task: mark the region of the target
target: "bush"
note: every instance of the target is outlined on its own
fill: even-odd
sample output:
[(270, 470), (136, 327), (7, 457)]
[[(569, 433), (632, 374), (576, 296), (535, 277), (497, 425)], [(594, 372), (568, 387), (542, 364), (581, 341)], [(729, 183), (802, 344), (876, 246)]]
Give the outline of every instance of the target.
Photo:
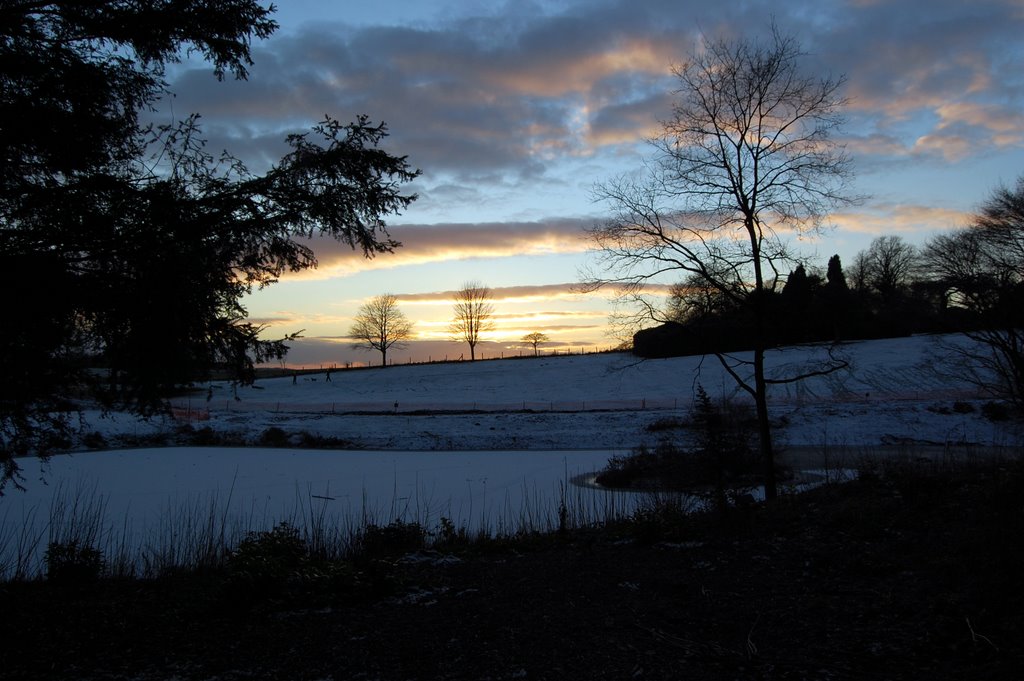
[(287, 523), (280, 523), (269, 531), (250, 532), (229, 557), (227, 563), (227, 595), (235, 601), (250, 605), (270, 599), (286, 599), (292, 603), (301, 602), (306, 599), (320, 599), (325, 595), (337, 596), (350, 594), (360, 585), (360, 577), (349, 563), (321, 560), (313, 555), (308, 544), (300, 535), (299, 531)]
[(228, 558), (227, 567), (230, 578), (236, 582), (244, 583), (252, 587), (266, 587), (283, 580), (300, 571), (308, 557), (308, 548), (305, 542), (299, 535), (299, 530), (286, 523), (280, 523), (270, 531), (250, 532)]
[(700, 488), (746, 485), (761, 472), (760, 460), (753, 445), (756, 422), (750, 406), (724, 401), (715, 404), (699, 386), (692, 416), (692, 426), (695, 432), (695, 445), (689, 448), (682, 448), (666, 440), (659, 443), (653, 451), (643, 446), (628, 455), (610, 459), (607, 466), (595, 479), (599, 485), (618, 488), (682, 490), (694, 491)]
[(420, 524), (412, 522), (408, 523), (399, 520), (395, 520), (383, 527), (372, 524), (367, 525), (358, 540), (358, 548), (363, 558), (380, 558), (397, 556), (424, 548), (426, 541), (426, 532)]
[(990, 401), (983, 405), (981, 410), (984, 417), (990, 421), (995, 422), (1002, 422), (1010, 420), (1012, 409), (1007, 403)]
[(975, 410), (974, 406), (970, 403), (961, 401), (955, 401), (952, 408), (954, 413), (961, 414), (966, 414), (973, 413)]
[(101, 551), (91, 546), (79, 544), (77, 540), (66, 542), (50, 542), (44, 556), (47, 572), (47, 579), (52, 582), (66, 584), (85, 584), (94, 582), (100, 577), (106, 566)]
[(464, 526), (457, 527), (451, 519), (442, 516), (440, 519), (440, 524), (435, 536), (435, 547), (439, 548), (443, 547), (448, 548), (467, 545), (470, 540), (467, 528)]
[(298, 439), (297, 446), (302, 448), (319, 449), (342, 449), (349, 448), (353, 445), (350, 441), (334, 436), (324, 435), (303, 431), (298, 434)]
[(660, 541), (686, 539), (690, 533), (694, 512), (700, 509), (700, 503), (692, 498), (659, 496), (651, 498), (650, 502), (640, 507), (631, 515), (626, 524), (628, 532), (640, 543), (654, 543)]
[(265, 430), (260, 436), (258, 445), (272, 447), (286, 447), (290, 445), (290, 440), (288, 434), (279, 427), (273, 426)]
[(92, 431), (82, 437), (82, 445), (89, 449), (97, 450), (109, 448), (109, 445), (104, 435), (97, 431)]
[(200, 428), (194, 429), (190, 426), (184, 426), (180, 432), (183, 440), (188, 443), (195, 446), (214, 446), (224, 444), (224, 438), (210, 426), (204, 426)]

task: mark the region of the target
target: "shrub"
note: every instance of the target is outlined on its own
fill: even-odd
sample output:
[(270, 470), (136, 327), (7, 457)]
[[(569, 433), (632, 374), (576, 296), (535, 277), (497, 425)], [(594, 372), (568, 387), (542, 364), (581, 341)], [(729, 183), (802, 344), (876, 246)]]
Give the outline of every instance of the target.
[(275, 447), (285, 447), (290, 445), (289, 436), (285, 431), (278, 427), (274, 426), (268, 428), (260, 435), (259, 442), (260, 446)]
[(81, 545), (76, 539), (68, 542), (50, 542), (44, 556), (47, 572), (47, 579), (53, 582), (67, 584), (86, 584), (96, 581), (102, 573), (106, 565), (100, 550), (88, 545)]
[(643, 445), (626, 456), (612, 456), (605, 469), (597, 475), (596, 482), (602, 486), (616, 488), (651, 489), (682, 487), (694, 484), (694, 479), (689, 475), (691, 466), (687, 459), (689, 453), (667, 442), (662, 442), (652, 451)]
[(358, 540), (358, 550), (364, 558), (379, 558), (396, 556), (424, 548), (426, 541), (426, 533), (424, 529), (419, 523), (394, 520), (386, 526), (381, 527), (373, 524), (367, 525)]
[(436, 534), (435, 547), (448, 547), (463, 546), (469, 543), (469, 536), (467, 528), (464, 526), (457, 527), (451, 519), (442, 516)]
[(213, 446), (223, 444), (223, 439), (219, 433), (209, 426), (193, 429), (189, 425), (188, 430), (182, 430), (182, 435), (188, 443), (197, 446)]
[(626, 524), (629, 532), (639, 543), (650, 543), (674, 539), (684, 539), (689, 535), (694, 511), (700, 510), (701, 503), (692, 497), (659, 495), (653, 498), (633, 512)]
[(256, 586), (284, 580), (291, 574), (300, 570), (308, 555), (307, 545), (299, 535), (299, 530), (286, 523), (280, 523), (269, 531), (249, 532), (243, 540), (230, 556), (227, 562), (227, 569), (232, 579)]
[(652, 450), (642, 446), (628, 455), (612, 457), (603, 471), (596, 478), (597, 483), (609, 487), (643, 489), (693, 490), (709, 486), (723, 488), (727, 485), (748, 484), (752, 478), (760, 473), (760, 462), (753, 444), (756, 422), (749, 406), (725, 401), (715, 404), (699, 386), (691, 419), (695, 435), (695, 445), (689, 448), (682, 448), (665, 439)]
[(999, 422), (1008, 421), (1011, 417), (1011, 408), (1007, 403), (990, 401), (983, 405), (981, 410), (984, 417), (990, 421), (995, 422)]
[(103, 434), (97, 431), (92, 431), (83, 436), (82, 441), (82, 445), (89, 449), (97, 450), (109, 448), (108, 442)]
[(955, 401), (952, 408), (954, 413), (961, 414), (966, 414), (973, 413), (975, 410), (974, 406), (970, 403), (961, 401)]
[(308, 544), (300, 535), (299, 530), (287, 523), (280, 523), (269, 531), (250, 532), (229, 557), (227, 563), (227, 587), (229, 596), (251, 603), (261, 600), (283, 597), (300, 601), (307, 596), (314, 595), (350, 593), (359, 583), (359, 577), (349, 564), (337, 561), (331, 562), (317, 559), (312, 555)]
[(297, 446), (302, 448), (319, 449), (342, 449), (352, 447), (352, 442), (335, 436), (323, 435), (306, 431), (301, 431), (298, 436)]

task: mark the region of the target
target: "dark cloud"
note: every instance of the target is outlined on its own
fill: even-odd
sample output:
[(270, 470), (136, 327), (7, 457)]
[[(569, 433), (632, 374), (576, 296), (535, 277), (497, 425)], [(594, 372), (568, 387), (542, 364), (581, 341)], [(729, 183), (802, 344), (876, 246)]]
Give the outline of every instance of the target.
[[(682, 3), (675, 0), (618, 0), (568, 3), (559, 10), (512, 10), (520, 4), (510, 3), (485, 15), (420, 26), (351, 26), (310, 22), (256, 46), (250, 82), (216, 82), (207, 69), (182, 71), (173, 84), (175, 114), (203, 111), (213, 147), (225, 146), (258, 165), (280, 156), (284, 134), (307, 127), (327, 114), (348, 121), (361, 112), (389, 123), (393, 135), (388, 144), (424, 170), (424, 199), (439, 207), (447, 196), (472, 194), (474, 185), (547, 180), (554, 160), (639, 141), (668, 114), (671, 87), (667, 66), (686, 57), (700, 34), (765, 34), (771, 21), (801, 40), (816, 70), (848, 77), (851, 135), (867, 140), (891, 139), (895, 143), (857, 148), (865, 163), (911, 155), (924, 159), (951, 160), (1022, 143), (1004, 128), (1007, 116), (1020, 129), (1019, 99), (1024, 91), (1021, 36), (1024, 32), (1024, 12), (1014, 0), (906, 0), (897, 3), (872, 0), (722, 3), (710, 0)], [(908, 137), (905, 123), (916, 116), (920, 130)], [(958, 102), (972, 107), (947, 108)]]

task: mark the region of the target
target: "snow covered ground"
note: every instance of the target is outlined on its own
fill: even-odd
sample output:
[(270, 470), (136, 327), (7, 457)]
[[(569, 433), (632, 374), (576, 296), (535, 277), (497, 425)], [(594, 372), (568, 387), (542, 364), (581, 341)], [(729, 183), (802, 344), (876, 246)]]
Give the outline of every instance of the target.
[[(106, 539), (130, 536), (134, 545), (170, 543), (178, 519), (215, 507), (239, 529), (268, 528), (279, 520), (325, 513), (337, 524), (404, 517), (436, 524), (442, 516), (470, 526), (549, 522), (568, 491), (573, 508), (605, 509), (631, 503), (620, 494), (569, 485), (575, 476), (600, 469), (611, 455), (658, 441), (667, 432), (650, 426), (687, 417), (699, 384), (713, 397), (745, 398), (714, 357), (642, 360), (625, 353), (405, 366), (332, 372), (330, 382), (324, 374), (262, 380), (249, 389), (216, 383), (176, 402), (177, 417), (144, 421), (122, 414), (86, 413), (85, 433), (99, 434), (109, 443), (180, 430), (186, 424), (254, 443), (271, 426), (294, 438), (301, 432), (346, 440), (347, 450), (184, 447), (91, 452), (55, 457), (47, 464), (24, 460), (26, 492), (9, 489), (0, 500), (0, 577), (33, 535), (40, 548), (69, 528), (50, 522), (52, 508), (82, 498), (102, 507)], [(850, 367), (834, 373), (772, 388), (771, 405), (777, 441), (790, 459), (817, 468), (821, 449), (855, 452), (877, 447), (1020, 446), (1024, 439), (1016, 424), (990, 421), (981, 411), (988, 398), (978, 393), (947, 350), (961, 338), (918, 337), (844, 344), (840, 352)], [(821, 349), (795, 348), (771, 353), (768, 364), (774, 377), (816, 367), (825, 355)]]
[[(710, 396), (746, 399), (713, 356), (642, 360), (626, 353), (608, 354), (402, 366), (333, 372), (328, 383), (325, 373), (263, 380), (235, 392), (229, 385), (217, 384), (176, 402), (178, 415), (200, 415), (191, 425), (253, 438), (272, 426), (290, 433), (302, 431), (343, 439), (356, 448), (393, 450), (624, 449), (655, 442), (660, 435), (647, 431), (652, 422), (688, 414), (699, 383)], [(986, 401), (949, 356), (948, 346), (962, 338), (931, 336), (849, 343), (838, 350), (850, 366), (838, 372), (771, 388), (772, 416), (781, 426), (776, 433), (784, 445), (872, 446), (894, 442), (1008, 444), (1020, 436), (1013, 428), (986, 420), (979, 407)], [(131, 417), (90, 415), (90, 428), (109, 437), (173, 429), (178, 424), (159, 420), (145, 424)], [(770, 353), (768, 361), (772, 375), (782, 377), (817, 366), (826, 357), (822, 349), (794, 348)]]

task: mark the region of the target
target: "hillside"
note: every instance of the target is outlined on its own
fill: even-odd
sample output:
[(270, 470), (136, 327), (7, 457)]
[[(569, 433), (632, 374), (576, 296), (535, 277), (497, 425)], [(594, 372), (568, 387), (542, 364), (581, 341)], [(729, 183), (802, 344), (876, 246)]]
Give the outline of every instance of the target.
[[(223, 382), (201, 387), (191, 396), (175, 400), (179, 420), (140, 421), (120, 414), (104, 419), (90, 413), (89, 430), (101, 435), (100, 444), (131, 447), (154, 437), (158, 443), (192, 443), (172, 437), (187, 415), (193, 416), (191, 426), (235, 444), (253, 444), (271, 427), (293, 436), (305, 432), (353, 448), (391, 450), (620, 449), (656, 442), (661, 435), (651, 431), (652, 424), (688, 415), (698, 383), (714, 398), (745, 399), (715, 357), (699, 357), (641, 360), (625, 353), (400, 366), (333, 372), (328, 383), (326, 373), (260, 380), (252, 387), (234, 389)], [(925, 336), (851, 343), (837, 347), (837, 355), (849, 366), (830, 375), (773, 387), (770, 398), (780, 444), (795, 446), (872, 446), (901, 443), (1002, 445), (1016, 441), (1018, 430), (1004, 423), (993, 423), (982, 411), (989, 399), (973, 385), (949, 348), (965, 340), (955, 336)], [(794, 347), (768, 353), (769, 371), (776, 377), (819, 366), (826, 354), (822, 349)]]

